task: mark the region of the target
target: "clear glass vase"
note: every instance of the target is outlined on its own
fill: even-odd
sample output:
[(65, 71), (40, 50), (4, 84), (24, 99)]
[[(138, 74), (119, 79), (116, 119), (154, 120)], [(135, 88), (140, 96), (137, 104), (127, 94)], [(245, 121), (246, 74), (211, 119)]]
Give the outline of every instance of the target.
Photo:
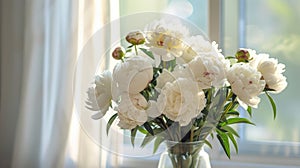
[(209, 155), (204, 151), (203, 147), (204, 143), (203, 141), (189, 142), (182, 142), (166, 141), (166, 145), (167, 147), (166, 151), (162, 153), (159, 161), (158, 168), (211, 168), (209, 157)]

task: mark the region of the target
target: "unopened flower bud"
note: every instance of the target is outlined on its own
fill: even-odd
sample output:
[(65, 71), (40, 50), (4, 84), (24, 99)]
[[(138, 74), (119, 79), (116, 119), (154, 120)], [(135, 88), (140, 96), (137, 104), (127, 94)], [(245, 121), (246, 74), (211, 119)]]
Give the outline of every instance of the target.
[(117, 49), (116, 47), (112, 53), (112, 57), (117, 60), (119, 60), (123, 58), (125, 54), (124, 49), (121, 47), (117, 47)]
[(240, 62), (249, 62), (250, 60), (250, 53), (246, 50), (240, 50), (236, 52), (235, 56), (239, 63)]
[(134, 31), (136, 32), (130, 32), (126, 37), (127, 42), (128, 42), (134, 45), (139, 45), (144, 43), (145, 42), (145, 38), (142, 32), (138, 31)]

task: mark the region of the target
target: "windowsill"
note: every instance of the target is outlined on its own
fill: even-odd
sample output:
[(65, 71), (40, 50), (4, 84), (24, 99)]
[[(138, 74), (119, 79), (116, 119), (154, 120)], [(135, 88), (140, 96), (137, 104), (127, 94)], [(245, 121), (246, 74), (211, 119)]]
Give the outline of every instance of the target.
[[(244, 161), (248, 158), (247, 156), (236, 156), (234, 160), (230, 160), (226, 158), (215, 159), (211, 160), (212, 168), (299, 168), (299, 159), (297, 159), (293, 160), (293, 159), (283, 162), (278, 161), (278, 159), (273, 159), (266, 157), (262, 157), (254, 158), (258, 160), (257, 161), (256, 163)], [(158, 163), (159, 156), (153, 156), (155, 157), (143, 158), (134, 158), (126, 157), (121, 160), (123, 160), (123, 164), (119, 165), (119, 168), (137, 168), (142, 166), (144, 168), (150, 168), (157, 167)], [(264, 160), (266, 162), (272, 163), (273, 164), (264, 163), (263, 164)], [(244, 160), (242, 161), (237, 161), (237, 159), (242, 160)]]
[(295, 166), (279, 165), (262, 164), (254, 163), (238, 162), (232, 161), (211, 161), (212, 165), (213, 168), (299, 168), (299, 166)]

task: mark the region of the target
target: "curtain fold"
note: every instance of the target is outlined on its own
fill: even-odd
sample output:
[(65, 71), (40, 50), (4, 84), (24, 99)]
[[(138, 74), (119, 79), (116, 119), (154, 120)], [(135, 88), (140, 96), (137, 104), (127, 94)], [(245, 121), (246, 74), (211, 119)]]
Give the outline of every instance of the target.
[(22, 74), (23, 78), (21, 90), (21, 99), (19, 116), (13, 159), (13, 167), (62, 167), (64, 163), (64, 156), (72, 110), (72, 83), (72, 79), (74, 64), (76, 57), (72, 51), (75, 49), (72, 43), (72, 33), (73, 19), (72, 10), (77, 10), (73, 8), (75, 2), (65, 0), (61, 1), (56, 0), (48, 1), (33, 0), (29, 1), (25, 1), (24, 43), (23, 66)]
[[(1, 62), (1, 81), (0, 132), (1, 136), (0, 141), (0, 167), (41, 167), (45, 168), (60, 167), (102, 167), (106, 161), (106, 153), (90, 139), (82, 129), (78, 120), (74, 117), (73, 86), (77, 57), (84, 45), (99, 28), (109, 21), (109, 0), (89, 0), (91, 1), (71, 0), (2, 0), (0, 5), (1, 11)], [(90, 160), (89, 157), (94, 154), (92, 158), (97, 160)]]

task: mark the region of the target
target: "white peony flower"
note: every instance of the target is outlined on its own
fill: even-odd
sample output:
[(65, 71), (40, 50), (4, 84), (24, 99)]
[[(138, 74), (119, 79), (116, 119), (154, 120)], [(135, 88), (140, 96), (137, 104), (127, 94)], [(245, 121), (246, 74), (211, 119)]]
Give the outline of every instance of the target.
[(269, 55), (267, 54), (258, 54), (257, 56), (256, 54), (250, 62), (250, 65), (255, 68), (260, 72), (261, 72), (263, 78), (266, 82), (266, 88), (268, 88), (274, 90), (274, 93), (279, 93), (284, 90), (287, 86), (287, 84), (286, 77), (282, 74), (285, 70), (285, 65), (280, 63), (278, 65), (278, 60), (273, 58), (269, 58)]
[(177, 65), (172, 72), (169, 71), (165, 69), (163, 69), (162, 73), (158, 76), (157, 81), (156, 89), (160, 90), (160, 89), (164, 87), (166, 83), (175, 81), (178, 78), (184, 78), (192, 80), (194, 79), (193, 76), (193, 75), (188, 67), (184, 64), (185, 65)]
[(119, 63), (114, 67), (113, 74), (113, 87), (117, 88), (119, 92), (118, 96), (119, 95), (123, 92), (127, 92), (131, 94), (135, 94), (139, 93), (147, 87), (148, 83), (152, 80), (153, 76), (153, 68), (150, 62), (145, 58), (141, 56), (133, 56), (135, 57), (131, 57), (124, 62)]
[(183, 53), (185, 46), (182, 40), (189, 35), (189, 32), (187, 28), (181, 24), (179, 20), (170, 18), (167, 18), (156, 21), (155, 21), (146, 26), (145, 31), (147, 43), (145, 45), (149, 47), (152, 52), (156, 55), (160, 56), (163, 61), (168, 61), (172, 60), (176, 57), (180, 57)]
[(226, 81), (226, 73), (228, 70), (229, 66), (229, 62), (227, 62), (223, 56), (220, 56), (216, 53), (211, 52), (211, 53), (204, 54), (196, 56), (193, 60), (189, 62), (187, 68), (189, 68), (193, 75), (195, 80), (198, 82), (199, 86), (203, 89), (207, 89), (211, 87), (212, 86), (216, 87), (220, 87), (224, 85)]
[(179, 122), (180, 126), (185, 126), (189, 124), (193, 118), (197, 117), (201, 112), (204, 108), (206, 104), (206, 100), (203, 91), (198, 89), (196, 82), (185, 78), (179, 78), (174, 81), (166, 83), (164, 87), (162, 88), (157, 100), (157, 104), (158, 110), (164, 114), (170, 119)]
[(136, 127), (137, 125), (141, 125), (145, 123), (147, 120), (148, 116), (145, 110), (148, 106), (148, 104), (145, 98), (140, 94), (128, 94), (124, 93), (121, 95), (121, 99), (120, 103), (117, 108), (119, 120), (120, 120), (118, 124), (121, 128), (126, 129), (132, 129)]
[(261, 80), (261, 73), (259, 72), (248, 64), (244, 63), (237, 63), (232, 66), (228, 72), (227, 77), (229, 83), (230, 83), (233, 93), (237, 95), (239, 103), (241, 100), (241, 104), (245, 103), (247, 105), (256, 108), (260, 101), (260, 98), (257, 96), (264, 90), (265, 84), (266, 84), (264, 80)]
[(110, 72), (109, 71), (105, 71), (100, 75), (95, 77), (95, 85), (97, 86), (89, 88), (88, 93), (88, 100), (87, 104), (90, 105), (89, 109), (96, 111), (100, 111), (91, 117), (94, 119), (99, 119), (103, 117), (105, 115), (109, 108), (111, 103), (112, 98), (111, 85), (112, 77)]

